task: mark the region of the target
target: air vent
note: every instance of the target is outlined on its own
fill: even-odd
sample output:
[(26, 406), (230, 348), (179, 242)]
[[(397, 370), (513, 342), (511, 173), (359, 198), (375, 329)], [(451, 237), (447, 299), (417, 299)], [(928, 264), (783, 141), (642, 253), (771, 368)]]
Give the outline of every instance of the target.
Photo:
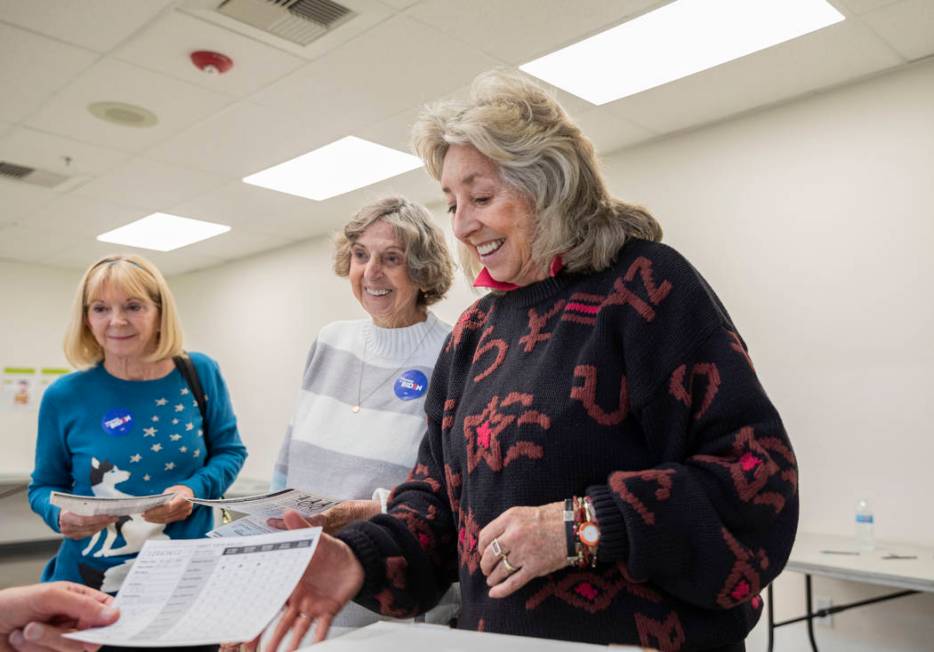
[(217, 12), (299, 45), (305, 46), (354, 16), (353, 11), (331, 0), (226, 0), (218, 7)]
[(0, 179), (4, 179), (22, 182), (46, 188), (56, 188), (66, 181), (70, 179), (70, 177), (46, 170), (33, 168), (3, 161), (0, 161)]

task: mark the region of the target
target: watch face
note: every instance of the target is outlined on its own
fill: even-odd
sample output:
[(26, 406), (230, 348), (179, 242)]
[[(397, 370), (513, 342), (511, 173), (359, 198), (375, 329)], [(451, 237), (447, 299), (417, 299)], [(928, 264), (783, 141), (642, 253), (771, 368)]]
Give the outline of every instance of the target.
[(580, 528), (579, 533), (580, 540), (586, 545), (593, 547), (599, 542), (600, 535), (600, 531), (597, 525), (593, 523), (586, 523)]

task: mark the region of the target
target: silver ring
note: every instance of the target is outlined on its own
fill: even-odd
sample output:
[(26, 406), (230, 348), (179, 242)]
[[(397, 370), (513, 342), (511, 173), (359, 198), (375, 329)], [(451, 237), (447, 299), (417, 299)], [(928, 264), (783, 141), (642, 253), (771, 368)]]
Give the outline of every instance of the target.
[(500, 543), (497, 538), (494, 538), (491, 543), (491, 549), (494, 555), (495, 555), (499, 558), (505, 557), (506, 553), (504, 553), (501, 547)]
[(313, 618), (309, 615), (303, 612), (300, 612), (297, 616), (297, 618), (305, 618), (309, 620), (313, 620)]
[(504, 566), (509, 574), (515, 573), (522, 567), (515, 567), (511, 565), (506, 554), (501, 557), (501, 561)]

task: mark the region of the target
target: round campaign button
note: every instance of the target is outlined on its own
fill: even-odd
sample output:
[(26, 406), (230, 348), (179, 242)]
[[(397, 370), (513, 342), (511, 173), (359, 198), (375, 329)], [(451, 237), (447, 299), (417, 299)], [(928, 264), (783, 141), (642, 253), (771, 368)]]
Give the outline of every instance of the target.
[(394, 391), (397, 397), (402, 400), (413, 400), (422, 396), (426, 393), (428, 385), (428, 380), (425, 374), (415, 368), (404, 372), (396, 379), (394, 386)]
[(102, 419), (101, 424), (104, 431), (108, 434), (114, 436), (122, 436), (128, 434), (132, 428), (134, 419), (131, 413), (126, 408), (114, 408), (106, 412)]

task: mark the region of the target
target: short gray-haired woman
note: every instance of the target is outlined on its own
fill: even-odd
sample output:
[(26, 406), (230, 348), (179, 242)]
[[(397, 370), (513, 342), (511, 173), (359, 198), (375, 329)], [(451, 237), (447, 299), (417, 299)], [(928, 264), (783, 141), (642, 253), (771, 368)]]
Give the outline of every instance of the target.
[[(429, 311), (429, 306), (443, 298), (453, 281), (453, 264), (442, 233), (424, 207), (401, 197), (390, 197), (363, 207), (336, 236), (335, 274), (349, 279), (351, 290), (370, 318), (330, 323), (321, 330), (309, 353), (296, 408), (275, 467), (272, 489), (291, 487), (349, 500), (314, 520), (332, 534), (353, 520), (368, 518), (381, 512), (380, 495), (404, 481), (415, 464), (418, 447), (426, 431), (424, 404), (435, 360), (452, 327)], [(376, 615), (354, 605), (343, 613), (337, 624), (348, 627), (376, 622)]]
[[(762, 612), (761, 590), (780, 572), (790, 552), (798, 518), (796, 462), (782, 422), (759, 382), (740, 335), (711, 288), (679, 253), (659, 243), (662, 229), (647, 212), (608, 195), (590, 143), (551, 97), (516, 74), (490, 73), (477, 79), (467, 103), (447, 103), (427, 110), (415, 126), (415, 147), (442, 188), (466, 262), (479, 272), (475, 283), (494, 289), (462, 314), (438, 361), (426, 405), (428, 428), (412, 479), (396, 488), (387, 513), (323, 539), (277, 633), (281, 638), (288, 624), (301, 633), (315, 617), (324, 631), (337, 607), (351, 599), (383, 613), (414, 614), (429, 608), (452, 580), (459, 577), (463, 599), (459, 628), (598, 643), (626, 643), (667, 650), (743, 650), (743, 640)], [(287, 524), (300, 527), (302, 518), (290, 512)]]

